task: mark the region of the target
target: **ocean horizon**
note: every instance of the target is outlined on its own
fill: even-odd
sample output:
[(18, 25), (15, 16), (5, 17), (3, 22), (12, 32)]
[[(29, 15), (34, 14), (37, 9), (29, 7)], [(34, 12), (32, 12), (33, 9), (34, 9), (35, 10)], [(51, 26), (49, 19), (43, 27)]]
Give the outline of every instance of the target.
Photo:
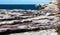
[(14, 9), (18, 9), (29, 10), (29, 9), (32, 10), (39, 10), (39, 8), (37, 8), (35, 4), (0, 4), (0, 9), (8, 9), (9, 10)]

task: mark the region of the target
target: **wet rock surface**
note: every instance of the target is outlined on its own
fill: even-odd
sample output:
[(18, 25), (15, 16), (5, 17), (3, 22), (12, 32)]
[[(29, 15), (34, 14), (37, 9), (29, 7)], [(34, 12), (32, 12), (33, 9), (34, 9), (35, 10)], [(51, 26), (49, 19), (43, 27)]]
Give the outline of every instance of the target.
[[(10, 35), (37, 35), (37, 33), (39, 33), (38, 35), (40, 34), (40, 35), (44, 35), (44, 34), (42, 34), (40, 33), (41, 32), (41, 30), (44, 30), (47, 31), (48, 30), (48, 32), (50, 32), (50, 29), (55, 29), (55, 26), (59, 22), (59, 18), (51, 14), (51, 13), (49, 13), (47, 10), (0, 10), (0, 33), (1, 35), (9, 35), (10, 34)], [(28, 32), (29, 34), (23, 34), (23, 33)], [(39, 32), (35, 32), (35, 31), (39, 31)], [(33, 33), (36, 33), (36, 34), (33, 34)], [(43, 33), (45, 32), (43, 31)], [(45, 35), (47, 35), (46, 33)], [(48, 35), (50, 35), (49, 33)], [(45, 12), (44, 12), (45, 11)], [(29, 32), (30, 32), (30, 33)], [(18, 33), (18, 34), (17, 33)]]

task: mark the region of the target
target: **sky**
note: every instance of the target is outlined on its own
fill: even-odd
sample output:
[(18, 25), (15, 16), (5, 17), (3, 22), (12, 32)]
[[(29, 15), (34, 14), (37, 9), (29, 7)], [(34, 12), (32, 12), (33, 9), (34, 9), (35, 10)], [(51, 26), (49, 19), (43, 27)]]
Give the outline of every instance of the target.
[(0, 4), (45, 4), (53, 0), (0, 0)]

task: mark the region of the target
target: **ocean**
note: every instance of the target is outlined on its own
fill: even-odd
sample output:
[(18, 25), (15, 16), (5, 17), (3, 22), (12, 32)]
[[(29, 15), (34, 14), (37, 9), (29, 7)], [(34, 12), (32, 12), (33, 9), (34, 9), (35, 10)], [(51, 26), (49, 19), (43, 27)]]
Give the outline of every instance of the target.
[(0, 4), (0, 9), (10, 9), (8, 10), (15, 9), (19, 9), (30, 10), (28, 9), (35, 10), (39, 10), (39, 8), (37, 8), (35, 4)]

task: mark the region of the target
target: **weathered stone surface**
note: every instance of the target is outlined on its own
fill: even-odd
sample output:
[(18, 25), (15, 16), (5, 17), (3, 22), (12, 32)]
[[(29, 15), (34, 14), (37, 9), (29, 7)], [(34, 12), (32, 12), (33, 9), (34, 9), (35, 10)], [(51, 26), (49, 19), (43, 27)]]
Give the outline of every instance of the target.
[[(17, 10), (17, 11), (13, 10), (11, 11), (11, 10), (2, 10), (0, 11), (0, 33), (1, 35), (5, 35), (5, 34), (8, 35), (9, 34), (15, 35), (15, 33), (18, 33), (18, 34), (16, 34), (16, 35), (18, 35), (19, 33), (21, 33), (20, 35), (24, 35), (24, 34), (22, 34), (22, 33), (28, 32), (29, 33), (29, 35), (36, 35), (31, 33), (36, 33), (37, 34), (38, 33), (38, 35), (39, 35), (39, 32), (34, 32), (35, 31), (45, 30), (46, 31), (47, 29), (55, 29), (55, 25), (59, 22), (59, 18), (55, 16), (54, 16), (56, 14), (52, 15), (52, 13), (50, 13), (50, 11), (47, 10), (24, 10), (22, 11), (22, 10), (20, 11), (20, 10)], [(49, 32), (48, 35), (51, 35), (49, 34), (50, 33), (50, 31), (48, 31)], [(42, 35), (45, 35), (40, 33)], [(31, 32), (30, 34), (29, 32)], [(26, 33), (25, 35), (27, 35)], [(19, 11), (19, 12), (18, 11)], [(33, 31), (33, 32), (32, 32)], [(44, 31), (43, 31), (44, 32)], [(47, 32), (46, 32), (47, 33)], [(13, 34), (12, 33), (13, 33)], [(52, 33), (53, 34), (53, 33)]]
[(12, 35), (58, 35), (55, 31), (54, 29), (48, 29), (50, 30), (44, 30), (32, 32), (34, 31), (31, 32), (27, 32), (21, 33), (9, 34)]
[[(49, 3), (49, 4), (39, 4), (39, 5), (37, 5), (39, 8), (41, 8), (42, 10), (17, 10), (16, 8), (15, 10), (9, 10), (7, 11), (7, 10), (3, 10), (3, 11), (1, 10), (2, 14), (1, 14), (2, 16), (0, 18), (2, 19), (0, 20), (1, 21), (0, 28), (2, 29), (0, 31), (2, 35), (4, 35), (4, 34), (9, 34), (9, 35), (59, 35), (56, 33), (55, 30), (52, 30), (55, 29), (55, 26), (56, 24), (60, 24), (60, 0), (54, 0), (54, 1)], [(3, 13), (4, 15), (2, 15)], [(8, 16), (7, 18), (6, 16)], [(5, 12), (5, 13), (4, 13)], [(2, 17), (3, 16), (3, 17)], [(8, 20), (8, 21), (7, 21)], [(51, 29), (51, 30), (50, 29)], [(37, 32), (38, 31), (38, 32)], [(5, 33), (6, 32), (6, 33)]]

